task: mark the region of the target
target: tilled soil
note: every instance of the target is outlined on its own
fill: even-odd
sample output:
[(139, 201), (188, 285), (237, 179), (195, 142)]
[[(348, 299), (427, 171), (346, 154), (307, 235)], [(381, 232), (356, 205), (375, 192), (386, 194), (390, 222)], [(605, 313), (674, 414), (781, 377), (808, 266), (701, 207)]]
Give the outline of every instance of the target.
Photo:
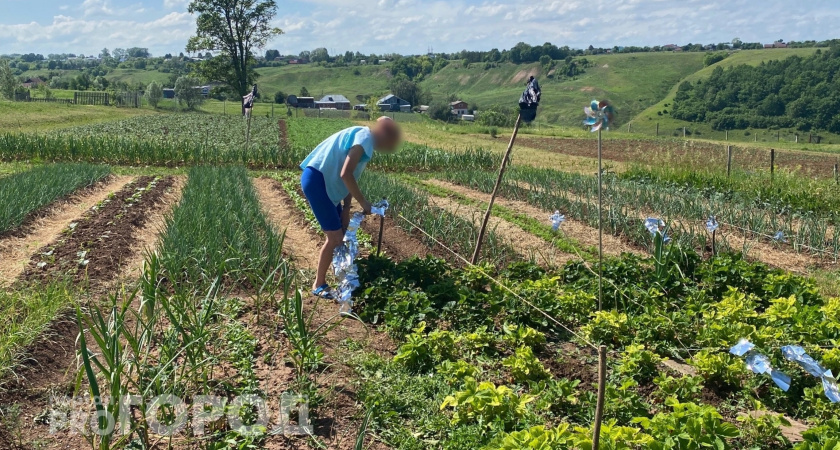
[[(331, 330), (320, 342), (328, 367), (316, 377), (319, 389), (326, 402), (319, 407), (313, 424), (316, 437), (331, 449), (353, 449), (361, 418), (361, 410), (356, 398), (354, 382), (356, 377), (351, 367), (347, 366), (345, 344), (349, 339), (361, 344), (368, 350), (383, 354), (394, 354), (394, 345), (387, 335), (354, 320), (347, 319)], [(305, 221), (303, 213), (297, 208), (280, 183), (270, 178), (258, 178), (253, 182), (267, 216), (285, 235), (283, 251), (304, 275), (299, 282), (304, 293), (308, 292), (311, 279), (308, 275), (316, 270), (320, 248), (324, 239)], [(304, 300), (304, 307), (307, 312), (314, 312), (314, 328), (333, 320), (339, 307), (333, 302), (315, 299), (307, 295)], [(282, 357), (276, 357), (271, 362), (276, 371), (269, 366), (261, 368), (269, 377), (260, 382), (266, 385), (288, 382), (288, 370)], [(306, 440), (276, 436), (270, 436), (265, 448), (272, 449), (312, 448)]]
[[(144, 177), (127, 184), (128, 179), (123, 179), (120, 190), (112, 195), (108, 203), (96, 202), (102, 206), (76, 219), (74, 231), (33, 255), (26, 272), (21, 275), (21, 280), (35, 282), (71, 274), (76, 281), (86, 279), (95, 291), (110, 285), (126, 264), (137, 251), (137, 237), (160, 212), (155, 210), (163, 202), (170, 206), (174, 201), (166, 201), (166, 195), (171, 189), (175, 180), (171, 177), (160, 179), (153, 188), (143, 191), (139, 201), (127, 206), (125, 200), (136, 193), (138, 188), (146, 188), (153, 177)], [(68, 397), (73, 395), (75, 374), (77, 324), (70, 313), (56, 319), (40, 340), (32, 345), (21, 366), (16, 370), (17, 376), (4, 391), (0, 403), (7, 405), (19, 404), (21, 408), (21, 421), (19, 430), (30, 445), (40, 441), (42, 448), (59, 449), (81, 448), (86, 445), (82, 436), (66, 432), (50, 434), (47, 425), (36, 424), (36, 417), (44, 414), (50, 406), (50, 396)], [(88, 248), (88, 271), (79, 271), (72, 267), (67, 273), (57, 269), (38, 269), (37, 264), (45, 251), (53, 248), (57, 268), (62, 254), (74, 262), (77, 257), (74, 248)], [(0, 427), (0, 448), (15, 448), (12, 428)], [(107, 233), (108, 239), (98, 239)]]
[(160, 179), (153, 186), (149, 186), (155, 177), (139, 177), (135, 182), (129, 184), (70, 226), (58, 240), (44, 247), (31, 258), (29, 265), (22, 275), (22, 279), (29, 281), (44, 281), (69, 275), (77, 282), (87, 279), (94, 283), (108, 280), (118, 274), (125, 261), (131, 257), (135, 231), (143, 226), (150, 216), (150, 212), (162, 199), (166, 191), (172, 187), (174, 180), (171, 176)]
[[(726, 170), (727, 158), (727, 144), (688, 140), (683, 142), (623, 139), (605, 139), (602, 145), (603, 160), (621, 163), (635, 163), (644, 164), (669, 162), (694, 163), (707, 167), (715, 167), (721, 170)], [(832, 177), (834, 165), (838, 160), (836, 155), (825, 153), (788, 150), (776, 150), (775, 168), (799, 172), (812, 176), (824, 178)], [(597, 148), (594, 139), (585, 139), (519, 136), (516, 144), (536, 149), (573, 156), (597, 158)], [(732, 167), (741, 170), (769, 170), (770, 163), (769, 148), (741, 147), (733, 144), (733, 158)]]
[(116, 176), (104, 180), (100, 183), (78, 192), (63, 200), (51, 205), (29, 220), (24, 226), (6, 234), (0, 241), (0, 258), (3, 262), (0, 266), (0, 283), (15, 281), (26, 268), (30, 258), (37, 249), (48, 243), (55, 241), (69, 224), (76, 220), (86, 211), (101, 201), (105, 199), (112, 193), (121, 189), (132, 180), (132, 177)]

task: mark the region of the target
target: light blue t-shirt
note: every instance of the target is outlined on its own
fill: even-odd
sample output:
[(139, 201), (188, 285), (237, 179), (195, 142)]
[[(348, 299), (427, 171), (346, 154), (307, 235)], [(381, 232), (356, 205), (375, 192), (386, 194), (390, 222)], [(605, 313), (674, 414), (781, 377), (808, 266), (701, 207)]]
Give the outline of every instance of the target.
[(317, 170), (323, 174), (328, 196), (336, 206), (350, 193), (341, 177), (341, 172), (350, 149), (358, 145), (363, 147), (364, 152), (353, 174), (357, 181), (374, 153), (374, 146), (373, 137), (369, 128), (359, 126), (345, 129), (336, 133), (317, 146), (305, 159), (300, 166), (302, 170), (309, 167)]

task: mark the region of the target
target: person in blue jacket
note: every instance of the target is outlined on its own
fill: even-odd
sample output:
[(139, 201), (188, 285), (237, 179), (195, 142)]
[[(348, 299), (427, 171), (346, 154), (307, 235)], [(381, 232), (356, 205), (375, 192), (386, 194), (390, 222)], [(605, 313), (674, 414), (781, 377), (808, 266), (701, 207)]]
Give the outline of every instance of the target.
[(299, 166), (304, 170), (301, 179), (301, 186), (317, 220), (327, 239), (320, 252), (316, 277), (312, 289), (313, 295), (333, 301), (332, 290), (326, 282), (326, 275), (332, 260), (334, 250), (343, 242), (344, 232), (349, 224), (352, 199), (356, 199), (365, 214), (371, 214), (371, 204), (365, 197), (358, 186), (358, 180), (375, 151), (393, 152), (401, 142), (401, 132), (398, 125), (388, 117), (382, 117), (371, 127), (356, 126), (345, 129), (329, 137), (315, 148)]

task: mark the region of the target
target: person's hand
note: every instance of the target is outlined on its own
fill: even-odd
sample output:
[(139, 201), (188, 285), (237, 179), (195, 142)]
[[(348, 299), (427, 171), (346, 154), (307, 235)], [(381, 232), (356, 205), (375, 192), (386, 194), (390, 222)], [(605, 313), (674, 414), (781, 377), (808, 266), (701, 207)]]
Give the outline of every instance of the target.
[(361, 206), (365, 215), (370, 215), (371, 213), (372, 204), (366, 200), (364, 200), (360, 202), (360, 206)]

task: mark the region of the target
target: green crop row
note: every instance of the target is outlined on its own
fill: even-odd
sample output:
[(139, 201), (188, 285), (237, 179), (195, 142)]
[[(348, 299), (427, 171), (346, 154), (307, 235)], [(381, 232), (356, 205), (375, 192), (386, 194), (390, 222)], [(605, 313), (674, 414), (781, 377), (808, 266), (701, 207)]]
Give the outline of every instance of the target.
[[(610, 175), (604, 177), (604, 227), (611, 233), (623, 236), (636, 245), (649, 246), (651, 241), (650, 234), (642, 227), (644, 218), (648, 216), (662, 218), (670, 228), (668, 232), (674, 240), (687, 247), (705, 248), (710, 238), (703, 225), (708, 216), (715, 215), (721, 224), (730, 224), (767, 236), (773, 236), (781, 230), (786, 241), (797, 251), (820, 253), (835, 253), (840, 251), (840, 228), (832, 227), (830, 218), (813, 214), (781, 214), (757, 205), (746, 199), (728, 198), (724, 196), (708, 196), (698, 192), (686, 192), (677, 187), (624, 179)], [(557, 209), (594, 227), (598, 224), (597, 194), (598, 186), (596, 177), (553, 170), (520, 167), (509, 172), (501, 188), (501, 194), (512, 199), (521, 200), (550, 211)], [(496, 178), (494, 173), (473, 171), (449, 171), (441, 174), (444, 179), (490, 193)], [(730, 250), (727, 242), (720, 240), (718, 244), (725, 250)]]
[(0, 209), (0, 233), (20, 226), (28, 216), (58, 199), (70, 194), (78, 189), (92, 185), (110, 174), (111, 170), (108, 166), (85, 164), (52, 164), (36, 167), (27, 171), (14, 174), (0, 178)]
[[(429, 238), (421, 234), (414, 234), (430, 247), (437, 247), (435, 240), (440, 240), (460, 255), (469, 258), (472, 254), (478, 234), (477, 228), (473, 223), (455, 216), (447, 211), (429, 205), (428, 196), (424, 193), (410, 187), (396, 177), (376, 172), (369, 171), (360, 179), (360, 187), (372, 202), (386, 197), (391, 206), (388, 212), (402, 228), (410, 232), (414, 228), (408, 221), (412, 222), (435, 238)], [(511, 246), (492, 230), (488, 230), (482, 250), (482, 260), (498, 264), (502, 264), (518, 258)], [(447, 251), (438, 247), (442, 251)]]
[[(354, 125), (351, 121), (326, 119), (287, 119), (288, 135), (283, 140), (278, 122), (265, 118), (252, 118), (249, 135), (247, 120), (235, 117), (188, 114), (174, 115), (143, 116), (116, 122), (72, 128), (45, 135), (7, 133), (0, 135), (0, 160), (9, 161), (36, 159), (48, 161), (76, 161), (99, 162), (117, 165), (148, 165), (169, 167), (204, 164), (223, 165), (242, 165), (253, 168), (294, 168), (325, 138), (342, 129)], [(489, 169), (498, 165), (500, 157), (482, 149), (469, 149), (462, 152), (448, 152), (422, 145), (407, 143), (398, 152), (391, 154), (379, 154), (371, 163), (370, 167), (388, 171), (442, 170), (452, 167), (467, 169)]]
[(162, 238), (159, 252), (162, 266), (169, 281), (176, 285), (186, 282), (190, 285), (204, 285), (220, 278), (227, 284), (254, 284), (254, 277), (266, 278), (281, 262), (282, 238), (263, 214), (257, 194), (246, 170), (240, 167), (215, 168), (200, 166), (190, 170), (189, 179), (180, 202), (166, 221), (166, 231)]

